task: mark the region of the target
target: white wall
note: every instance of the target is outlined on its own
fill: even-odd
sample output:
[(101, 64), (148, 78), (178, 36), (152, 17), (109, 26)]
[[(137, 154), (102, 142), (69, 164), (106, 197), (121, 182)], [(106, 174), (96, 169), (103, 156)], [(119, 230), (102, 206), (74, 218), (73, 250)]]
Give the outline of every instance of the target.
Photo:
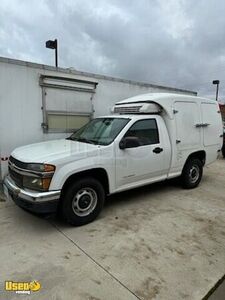
[[(5, 61), (1, 59), (0, 62), (0, 158), (0, 181), (7, 172), (7, 162), (2, 161), (5, 157), (9, 157), (13, 149), (19, 146), (51, 139), (62, 138), (69, 135), (67, 134), (44, 133), (41, 124), (43, 122), (42, 107), (42, 90), (39, 84), (39, 79), (40, 75), (50, 75), (67, 77), (85, 80), (89, 80), (98, 82), (96, 93), (94, 94), (93, 103), (95, 112), (94, 116), (110, 114), (110, 109), (114, 103), (128, 97), (143, 93), (160, 91), (167, 92), (168, 90), (150, 86), (137, 84), (110, 79), (111, 80), (104, 79), (99, 76), (94, 77), (86, 74), (85, 76), (77, 72), (77, 74), (69, 74), (67, 70), (63, 73), (61, 68), (59, 72), (54, 68), (33, 64), (28, 64), (24, 62), (19, 64)], [(170, 89), (169, 92), (177, 92)]]

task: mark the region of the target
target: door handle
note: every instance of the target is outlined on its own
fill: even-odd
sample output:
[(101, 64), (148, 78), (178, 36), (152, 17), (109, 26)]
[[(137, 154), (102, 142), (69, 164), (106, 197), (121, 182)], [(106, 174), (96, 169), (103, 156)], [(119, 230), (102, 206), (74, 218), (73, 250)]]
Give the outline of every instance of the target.
[(198, 123), (200, 124), (195, 124), (195, 127), (199, 128), (200, 127), (206, 127), (210, 125), (209, 123)]
[(163, 151), (163, 148), (157, 147), (154, 149), (153, 148), (153, 152), (157, 154), (158, 154)]

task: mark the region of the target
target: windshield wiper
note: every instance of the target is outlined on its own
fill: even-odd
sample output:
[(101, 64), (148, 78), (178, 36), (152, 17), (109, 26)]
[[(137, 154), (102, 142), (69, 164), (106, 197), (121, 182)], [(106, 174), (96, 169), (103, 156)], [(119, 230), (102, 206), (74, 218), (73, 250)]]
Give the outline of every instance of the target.
[(78, 138), (77, 141), (82, 142), (93, 144), (94, 143), (90, 140), (85, 138)]
[(90, 139), (82, 138), (72, 138), (71, 136), (67, 138), (66, 139), (66, 140), (70, 140), (75, 141), (88, 143), (96, 145), (103, 145), (103, 143), (101, 143), (98, 141)]
[(81, 142), (93, 144), (95, 144), (94, 141), (84, 138), (75, 138), (70, 140)]

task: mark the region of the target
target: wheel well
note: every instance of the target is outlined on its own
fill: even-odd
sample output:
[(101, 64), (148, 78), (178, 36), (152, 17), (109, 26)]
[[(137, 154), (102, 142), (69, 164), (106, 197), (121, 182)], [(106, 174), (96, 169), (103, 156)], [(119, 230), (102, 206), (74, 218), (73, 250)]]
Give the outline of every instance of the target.
[(198, 158), (202, 163), (204, 167), (205, 163), (206, 157), (206, 152), (202, 150), (200, 151), (198, 151), (193, 153), (189, 155), (186, 161), (187, 161), (192, 158)]
[(71, 183), (78, 179), (80, 179), (84, 177), (92, 177), (100, 181), (103, 186), (107, 195), (109, 192), (109, 182), (107, 172), (102, 168), (94, 168), (96, 169), (92, 169), (79, 172), (72, 175), (68, 178), (67, 179), (63, 186), (62, 191), (62, 195), (64, 192)]

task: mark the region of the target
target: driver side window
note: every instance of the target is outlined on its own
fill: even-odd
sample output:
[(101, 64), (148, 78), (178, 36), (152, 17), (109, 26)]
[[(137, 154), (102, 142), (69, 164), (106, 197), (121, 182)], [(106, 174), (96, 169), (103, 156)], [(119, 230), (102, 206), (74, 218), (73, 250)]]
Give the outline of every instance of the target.
[(137, 138), (139, 141), (141, 146), (154, 144), (158, 144), (159, 142), (159, 136), (157, 124), (155, 119), (147, 119), (143, 120), (140, 120), (133, 124), (129, 130), (127, 132), (124, 137), (130, 137)]

